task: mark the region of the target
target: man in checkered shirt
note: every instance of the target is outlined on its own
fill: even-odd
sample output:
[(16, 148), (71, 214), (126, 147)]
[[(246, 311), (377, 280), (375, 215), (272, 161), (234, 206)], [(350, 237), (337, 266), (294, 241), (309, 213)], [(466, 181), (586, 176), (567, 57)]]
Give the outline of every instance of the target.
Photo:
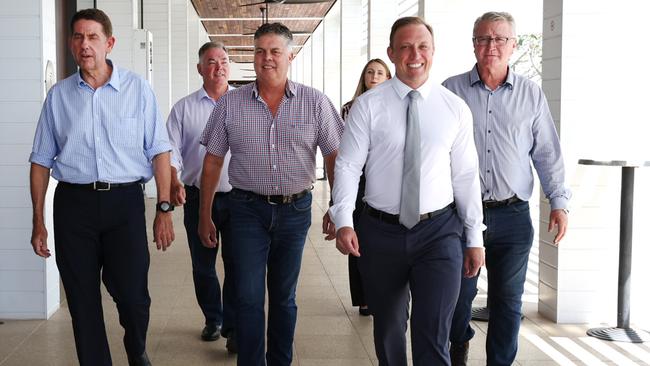
[[(254, 69), (257, 77), (256, 81), (228, 93), (219, 99), (204, 131), (201, 142), (206, 148), (201, 184), (199, 234), (204, 246), (215, 247), (218, 243), (215, 227), (210, 215), (210, 210), (226, 153), (230, 148), (231, 158), (228, 172), (233, 189), (230, 194), (231, 220), (233, 243), (232, 252), (238, 291), (236, 332), (239, 346), (238, 365), (290, 365), (292, 360), (292, 346), (297, 312), (295, 294), (305, 240), (311, 221), (311, 191), (315, 176), (315, 156), (317, 147), (321, 148), (331, 186), (336, 155), (343, 129), (343, 123), (331, 101), (318, 90), (288, 80), (287, 73), (292, 60), (292, 35), (287, 27), (279, 23), (262, 25), (255, 33)], [(268, 339), (266, 356), (264, 351), (265, 319), (265, 281), (269, 292)]]

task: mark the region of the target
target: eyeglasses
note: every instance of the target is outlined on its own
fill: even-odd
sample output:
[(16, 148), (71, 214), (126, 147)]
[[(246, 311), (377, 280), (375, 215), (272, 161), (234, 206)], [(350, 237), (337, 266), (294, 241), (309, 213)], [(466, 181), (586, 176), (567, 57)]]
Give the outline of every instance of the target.
[(502, 37), (498, 36), (498, 37), (481, 36), (479, 37), (473, 37), (473, 40), (476, 45), (485, 46), (489, 45), (493, 40), (497, 46), (502, 46), (506, 44), (509, 40), (514, 39), (516, 38), (512, 37)]

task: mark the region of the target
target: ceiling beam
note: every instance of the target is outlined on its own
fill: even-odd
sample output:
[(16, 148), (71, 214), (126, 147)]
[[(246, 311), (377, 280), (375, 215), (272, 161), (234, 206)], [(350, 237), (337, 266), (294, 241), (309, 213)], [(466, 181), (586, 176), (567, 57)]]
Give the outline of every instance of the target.
[[(199, 18), (200, 21), (234, 21), (259, 20), (259, 17), (241, 17), (237, 18)], [(323, 20), (325, 17), (281, 17), (277, 18), (268, 18), (269, 21), (274, 20)]]
[[(253, 34), (252, 34), (230, 33), (226, 34), (222, 34), (208, 34), (209, 37), (252, 37), (255, 35)], [(299, 33), (300, 32), (295, 32), (291, 34), (295, 37), (296, 36), (310, 36), (313, 34), (311, 33), (307, 33), (303, 32)]]

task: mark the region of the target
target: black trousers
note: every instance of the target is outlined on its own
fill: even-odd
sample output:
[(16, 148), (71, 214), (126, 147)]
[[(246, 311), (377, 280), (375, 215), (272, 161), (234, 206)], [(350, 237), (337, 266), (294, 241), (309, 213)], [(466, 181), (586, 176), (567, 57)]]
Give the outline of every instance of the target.
[(464, 228), (454, 209), (449, 209), (438, 216), (422, 221), (411, 229), (399, 225), (383, 222), (366, 214), (362, 215), (357, 231), (360, 245), (359, 267), (369, 308), (373, 314), (373, 329), (375, 349), (380, 366), (407, 366), (406, 337), (407, 324), (409, 317), (409, 297), (413, 299), (410, 314), (412, 356), (413, 366), (449, 365), (448, 341), (452, 316), (459, 292), (462, 260), (461, 236)]
[(114, 188), (109, 191), (95, 191), (58, 184), (54, 198), (54, 230), (56, 261), (63, 283), (71, 316), (78, 358), (81, 365), (112, 365), (104, 323), (100, 285), (100, 277), (117, 306), (120, 323), (125, 330), (124, 343), (127, 354), (136, 356), (144, 353), (149, 319), (150, 299), (147, 286), (149, 255), (147, 242), (143, 192), (141, 185)]

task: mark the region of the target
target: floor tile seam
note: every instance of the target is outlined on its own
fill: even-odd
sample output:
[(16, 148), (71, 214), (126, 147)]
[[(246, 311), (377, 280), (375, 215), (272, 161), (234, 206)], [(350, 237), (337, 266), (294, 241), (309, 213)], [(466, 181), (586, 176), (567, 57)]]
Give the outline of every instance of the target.
[[(18, 349), (33, 335), (46, 323), (47, 319), (44, 319), (30, 332), (25, 336), (23, 338), (3, 360), (0, 360), (0, 365), (2, 365), (6, 363), (13, 355), (17, 353)], [(65, 302), (63, 302), (59, 305), (62, 305)], [(59, 310), (61, 310), (61, 306), (59, 308)]]

